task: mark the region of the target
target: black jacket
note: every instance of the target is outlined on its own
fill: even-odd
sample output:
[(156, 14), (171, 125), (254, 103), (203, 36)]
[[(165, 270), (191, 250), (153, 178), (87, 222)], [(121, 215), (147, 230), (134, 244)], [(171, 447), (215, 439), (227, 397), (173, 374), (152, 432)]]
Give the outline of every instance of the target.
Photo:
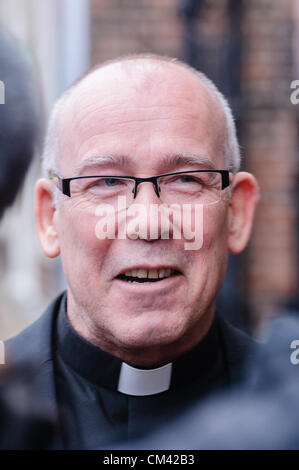
[[(47, 406), (48, 413), (58, 421), (58, 406), (56, 398), (54, 366), (54, 345), (55, 323), (63, 294), (60, 294), (49, 306), (41, 317), (15, 337), (10, 339), (5, 342), (6, 363), (19, 367), (23, 364), (35, 364), (34, 384), (32, 394), (42, 400)], [(255, 342), (244, 333), (231, 325), (222, 318), (220, 318), (220, 328), (228, 369), (230, 382), (234, 384), (240, 377), (241, 367), (250, 352), (252, 344)], [(60, 449), (63, 447), (60, 433), (58, 430), (55, 440), (48, 445), (50, 449)]]

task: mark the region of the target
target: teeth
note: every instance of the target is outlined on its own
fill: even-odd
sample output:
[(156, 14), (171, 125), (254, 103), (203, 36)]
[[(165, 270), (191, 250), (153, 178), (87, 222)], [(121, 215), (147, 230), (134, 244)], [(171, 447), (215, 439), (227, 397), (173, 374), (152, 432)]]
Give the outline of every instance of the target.
[(131, 277), (145, 278), (156, 279), (160, 278), (169, 277), (172, 273), (172, 269), (168, 268), (154, 269), (148, 270), (141, 268), (139, 269), (135, 269), (125, 272), (125, 275)]
[(148, 273), (148, 278), (155, 279), (159, 277), (159, 275), (158, 270), (154, 269), (152, 271), (151, 269)]
[(161, 268), (163, 269), (159, 269), (158, 271), (159, 275), (159, 278), (163, 278), (165, 275), (165, 269)]
[(136, 270), (136, 277), (143, 278), (147, 278), (148, 276), (148, 271), (145, 269), (140, 269)]

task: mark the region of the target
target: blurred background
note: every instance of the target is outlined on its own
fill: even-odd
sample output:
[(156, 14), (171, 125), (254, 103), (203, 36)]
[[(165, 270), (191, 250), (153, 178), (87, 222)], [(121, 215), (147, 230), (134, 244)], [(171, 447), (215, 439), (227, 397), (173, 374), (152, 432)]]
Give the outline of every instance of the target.
[[(40, 108), (40, 133), (44, 132), (49, 112), (61, 92), (89, 68), (107, 59), (130, 53), (151, 52), (180, 58), (207, 74), (215, 82), (231, 103), (236, 120), (243, 158), (242, 169), (250, 171), (257, 177), (262, 192), (250, 245), (242, 255), (230, 257), (229, 267), (224, 285), (218, 299), (219, 307), (223, 315), (242, 328), (252, 330), (283, 307), (298, 309), (299, 224), (299, 163), (298, 153), (299, 105), (293, 105), (290, 100), (292, 80), (299, 79), (299, 0), (41, 0), (0, 0), (0, 24), (19, 40), (24, 56), (33, 69), (35, 94)], [(40, 146), (37, 150), (23, 186), (13, 206), (7, 210), (0, 226), (0, 339), (5, 339), (17, 333), (40, 315), (47, 305), (65, 286), (59, 260), (50, 260), (42, 254), (35, 230), (33, 203), (33, 186), (40, 173)]]

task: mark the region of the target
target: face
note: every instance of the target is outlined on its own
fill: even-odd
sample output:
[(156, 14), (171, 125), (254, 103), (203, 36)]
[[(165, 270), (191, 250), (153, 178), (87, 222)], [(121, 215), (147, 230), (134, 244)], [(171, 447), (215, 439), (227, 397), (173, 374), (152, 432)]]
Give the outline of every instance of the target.
[[(79, 202), (61, 194), (57, 210), (53, 211), (53, 222), (51, 230), (55, 232), (57, 251), (61, 256), (68, 287), (68, 316), (78, 332), (93, 343), (131, 363), (145, 365), (166, 361), (192, 347), (209, 328), (213, 316), (215, 296), (222, 282), (226, 268), (228, 245), (228, 214), (229, 206), (227, 190), (223, 190), (221, 202), (203, 208), (203, 246), (198, 250), (184, 250), (185, 239), (98, 239), (94, 233), (98, 219), (94, 213), (85, 209)], [(60, 147), (62, 157), (58, 166), (62, 177), (72, 177), (79, 166), (83, 175), (113, 174), (146, 177), (173, 171), (201, 169), (207, 168), (200, 164), (196, 167), (182, 161), (171, 167), (164, 157), (179, 154), (206, 157), (214, 169), (225, 169), (223, 143), (225, 129), (223, 116), (218, 104), (195, 76), (177, 65), (140, 62), (134, 70), (120, 64), (110, 65), (85, 79), (69, 99), (60, 120)], [(180, 273), (157, 282), (129, 283), (118, 278), (119, 274), (135, 269), (154, 269), (169, 268)], [(159, 203), (151, 183), (143, 183), (139, 188), (135, 202), (144, 205), (144, 212), (149, 211), (149, 205)], [(83, 168), (94, 156), (111, 155), (124, 158), (91, 167)]]

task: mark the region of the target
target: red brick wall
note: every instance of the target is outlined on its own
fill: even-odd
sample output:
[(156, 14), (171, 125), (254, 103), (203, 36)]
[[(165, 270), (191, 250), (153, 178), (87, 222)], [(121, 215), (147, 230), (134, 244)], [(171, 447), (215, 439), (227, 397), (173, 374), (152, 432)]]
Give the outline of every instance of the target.
[(95, 64), (104, 60), (130, 53), (151, 52), (173, 56), (177, 56), (180, 50), (181, 44), (182, 26), (176, 12), (176, 1), (170, 0), (91, 0), (92, 24), (92, 63)]
[(258, 208), (252, 240), (247, 254), (246, 273), (246, 286), (251, 305), (251, 311), (256, 318), (262, 315), (267, 315), (274, 311), (278, 304), (294, 292), (297, 284), (297, 261), (296, 212), (294, 188), (296, 172), (298, 168), (296, 110), (290, 102), (290, 83), (294, 79), (292, 69), (292, 0), (251, 0), (245, 2), (243, 29), (243, 82), (244, 154), (246, 167), (255, 174), (260, 184), (261, 200)]

